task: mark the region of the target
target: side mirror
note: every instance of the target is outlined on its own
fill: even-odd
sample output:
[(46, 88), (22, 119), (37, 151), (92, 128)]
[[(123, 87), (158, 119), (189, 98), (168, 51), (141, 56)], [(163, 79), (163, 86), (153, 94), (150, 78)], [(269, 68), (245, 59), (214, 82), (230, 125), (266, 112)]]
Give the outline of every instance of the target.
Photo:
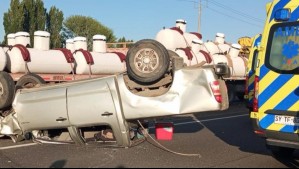
[(230, 77), (231, 74), (229, 66), (225, 63), (219, 63), (215, 65), (215, 74), (219, 76), (226, 77)]

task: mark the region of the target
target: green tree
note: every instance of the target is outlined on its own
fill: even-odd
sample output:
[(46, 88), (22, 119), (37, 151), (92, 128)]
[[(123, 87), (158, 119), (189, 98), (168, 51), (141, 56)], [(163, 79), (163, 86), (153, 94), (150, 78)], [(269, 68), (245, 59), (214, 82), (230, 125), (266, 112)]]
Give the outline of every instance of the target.
[[(3, 19), (4, 31), (5, 29), (6, 36), (11, 33), (14, 33), (19, 31), (23, 31), (24, 21), (25, 19), (24, 12), (25, 14), (23, 4), (18, 0), (11, 0), (10, 7), (11, 8), (7, 11), (9, 12), (4, 13)], [(3, 44), (5, 44), (7, 43), (7, 39), (5, 37), (4, 40)]]
[[(42, 0), (11, 0), (10, 8), (9, 8), (8, 12), (4, 13), (3, 22), (4, 27), (6, 36), (10, 33), (15, 33), (20, 31), (24, 31), (29, 32), (31, 37), (33, 37), (35, 31), (42, 30), (48, 30), (51, 35), (51, 47), (61, 47), (61, 38), (59, 34), (62, 29), (63, 17), (63, 13), (56, 8), (52, 6), (48, 14), (47, 11)], [(6, 44), (8, 38), (4, 38), (3, 44)], [(33, 38), (31, 38), (31, 44), (33, 44)]]
[(109, 28), (105, 26), (96, 20), (90, 17), (75, 15), (68, 18), (64, 21), (64, 25), (70, 30), (77, 36), (82, 36), (87, 38), (88, 40), (88, 49), (91, 50), (92, 46), (92, 37), (97, 34), (105, 35), (107, 38), (107, 42), (114, 42), (116, 41), (116, 37), (114, 35), (113, 31)]
[(63, 21), (64, 19), (63, 12), (58, 9), (55, 7), (51, 7), (51, 8), (48, 15), (48, 19), (47, 26), (48, 30), (51, 34), (50, 40), (51, 42), (51, 48), (58, 48), (62, 47), (62, 42), (63, 40), (61, 35), (60, 34), (61, 31), (63, 27)]
[[(133, 40), (128, 40), (124, 37), (120, 38), (119, 38), (117, 42), (122, 43), (122, 42), (126, 42), (127, 43), (126, 48), (127, 46), (128, 48), (132, 46), (133, 43), (128, 43), (129, 42), (133, 42)], [(121, 44), (116, 45), (117, 48), (120, 48), (125, 47)]]
[[(34, 32), (38, 30), (45, 30), (46, 20), (46, 10), (44, 7), (44, 3), (40, 0), (23, 0), (22, 2), (24, 5), (25, 14), (24, 12), (25, 19), (24, 24), (24, 31), (29, 32), (31, 37), (35, 36), (34, 35)], [(33, 44), (33, 38), (31, 38), (31, 44)]]

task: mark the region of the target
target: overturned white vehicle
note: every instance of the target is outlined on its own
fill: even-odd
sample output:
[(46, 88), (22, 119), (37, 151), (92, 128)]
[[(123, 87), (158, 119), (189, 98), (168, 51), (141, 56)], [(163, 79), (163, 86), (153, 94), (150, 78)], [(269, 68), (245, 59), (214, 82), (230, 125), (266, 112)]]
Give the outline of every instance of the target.
[(102, 78), (97, 78), (63, 83), (52, 85), (45, 85), (35, 88), (18, 90), (13, 101), (12, 109), (1, 116), (0, 127), (0, 135), (10, 136), (16, 141), (27, 137), (29, 132), (34, 138), (45, 135), (51, 136), (46, 132), (55, 129), (66, 129), (60, 132), (67, 132), (74, 143), (82, 144), (86, 144), (90, 138), (94, 140), (92, 137), (88, 137), (86, 133), (92, 129), (96, 130), (98, 126), (106, 125), (111, 127), (116, 141), (117, 145), (123, 147), (130, 147), (132, 144), (132, 137), (130, 133), (131, 124), (136, 124), (136, 120), (184, 114), (196, 113), (209, 111), (224, 110), (228, 108), (228, 101), (225, 83), (223, 82), (222, 77), (230, 73), (227, 66), (223, 64), (212, 66), (202, 66), (203, 64), (196, 65), (191, 67), (184, 67), (182, 58), (179, 58), (174, 52), (166, 50), (165, 47), (158, 42), (153, 40), (141, 40), (134, 45), (129, 51), (126, 59), (127, 67), (127, 72), (122, 73)]

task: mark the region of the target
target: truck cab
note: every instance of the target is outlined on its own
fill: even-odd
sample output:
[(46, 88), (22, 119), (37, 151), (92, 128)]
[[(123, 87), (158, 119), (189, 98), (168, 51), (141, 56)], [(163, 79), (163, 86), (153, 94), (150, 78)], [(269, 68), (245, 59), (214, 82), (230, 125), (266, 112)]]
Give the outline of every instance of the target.
[(298, 135), (299, 131), (299, 51), (299, 1), (289, 0), (275, 0), (271, 3), (267, 4), (267, 18), (259, 50), (256, 73), (254, 83), (254, 90), (255, 94), (253, 100), (253, 109), (251, 113), (251, 117), (253, 124), (255, 133), (265, 138), (267, 146), (274, 153), (282, 154), (283, 153), (290, 155), (294, 150), (299, 148), (299, 139)]

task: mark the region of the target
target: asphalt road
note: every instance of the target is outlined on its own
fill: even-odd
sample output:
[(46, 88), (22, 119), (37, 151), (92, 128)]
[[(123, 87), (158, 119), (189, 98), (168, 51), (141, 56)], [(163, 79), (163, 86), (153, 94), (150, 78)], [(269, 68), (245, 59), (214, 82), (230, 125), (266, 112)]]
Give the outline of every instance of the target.
[[(82, 147), (74, 145), (65, 145), (33, 144), (29, 141), (22, 142), (17, 144), (12, 143), (9, 139), (0, 139), (0, 168), (26, 168), (30, 167), (55, 168), (69, 167), (90, 168), (131, 168), (136, 167), (165, 168), (220, 168), (265, 168), (278, 168), (299, 167), (299, 152), (296, 151), (293, 157), (273, 157), (270, 152), (265, 147), (265, 143), (263, 139), (258, 137), (253, 133), (247, 110), (242, 103), (235, 103), (230, 106), (229, 110), (220, 112), (210, 112), (186, 116), (182, 116), (165, 119), (164, 120), (173, 121), (175, 125), (174, 130), (175, 132), (172, 141), (158, 141), (164, 146), (173, 151), (185, 154), (185, 156), (171, 153), (160, 148), (151, 140), (142, 143), (130, 148), (105, 148), (95, 145), (91, 145)], [(155, 139), (154, 129), (150, 129), (151, 134)], [(200, 156), (188, 156), (188, 154), (200, 154)]]

